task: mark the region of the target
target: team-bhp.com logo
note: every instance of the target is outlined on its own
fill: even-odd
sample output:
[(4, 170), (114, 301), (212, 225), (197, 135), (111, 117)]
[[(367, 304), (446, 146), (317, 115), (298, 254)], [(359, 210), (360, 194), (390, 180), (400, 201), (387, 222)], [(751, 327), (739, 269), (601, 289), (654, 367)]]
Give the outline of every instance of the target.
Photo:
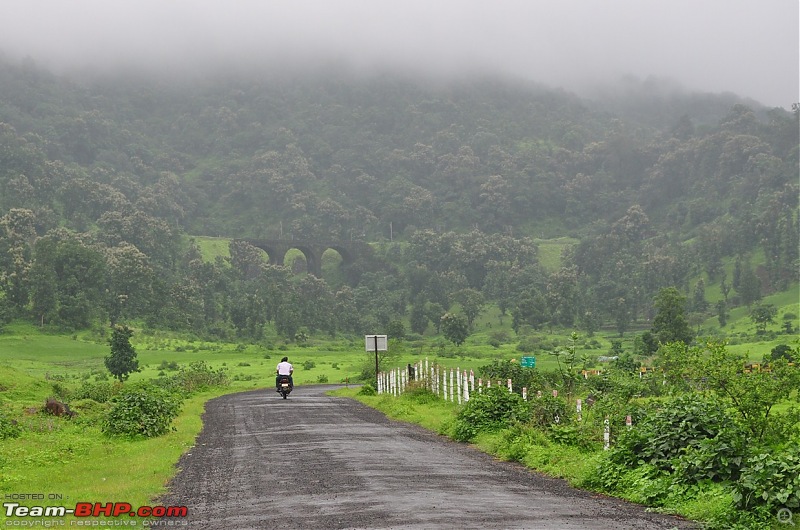
[(75, 508), (68, 508), (61, 506), (23, 506), (15, 502), (3, 502), (6, 517), (63, 517), (67, 515), (71, 515), (77, 518), (88, 517), (120, 517), (125, 516), (146, 518), (151, 517), (186, 517), (189, 509), (185, 506), (142, 506), (135, 509), (128, 503), (100, 503), (80, 502), (76, 503)]

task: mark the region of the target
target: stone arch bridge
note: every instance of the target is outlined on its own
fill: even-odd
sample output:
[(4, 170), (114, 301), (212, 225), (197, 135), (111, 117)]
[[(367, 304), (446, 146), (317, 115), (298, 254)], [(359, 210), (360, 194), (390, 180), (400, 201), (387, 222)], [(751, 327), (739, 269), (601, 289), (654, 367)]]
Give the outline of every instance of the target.
[(298, 249), (305, 257), (308, 272), (319, 278), (322, 276), (322, 255), (329, 249), (337, 251), (342, 258), (342, 265), (347, 266), (359, 260), (366, 259), (371, 255), (371, 247), (366, 243), (359, 241), (329, 241), (270, 239), (242, 239), (246, 242), (268, 253), (269, 264), (283, 266), (287, 252), (292, 249)]

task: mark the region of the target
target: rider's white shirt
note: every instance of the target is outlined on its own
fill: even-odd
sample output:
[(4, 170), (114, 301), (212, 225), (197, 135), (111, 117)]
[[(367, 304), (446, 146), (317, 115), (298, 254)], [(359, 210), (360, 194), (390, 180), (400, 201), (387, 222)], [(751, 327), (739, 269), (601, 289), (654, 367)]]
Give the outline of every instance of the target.
[(291, 375), (293, 368), (292, 364), (288, 362), (280, 362), (277, 366), (277, 370), (279, 375)]

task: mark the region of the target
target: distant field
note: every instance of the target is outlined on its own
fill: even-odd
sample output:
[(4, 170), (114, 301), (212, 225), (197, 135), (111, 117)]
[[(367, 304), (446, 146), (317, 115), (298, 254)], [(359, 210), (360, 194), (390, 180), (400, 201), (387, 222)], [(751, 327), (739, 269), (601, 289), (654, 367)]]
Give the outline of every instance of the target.
[(216, 257), (221, 257), (225, 258), (230, 257), (229, 248), (230, 238), (226, 238), (203, 236), (192, 236), (191, 239), (194, 239), (200, 250), (204, 260), (211, 262), (215, 261)]
[(577, 239), (568, 237), (560, 237), (552, 239), (536, 239), (535, 241), (539, 248), (539, 259), (542, 266), (547, 272), (553, 272), (558, 270), (561, 266), (561, 257), (564, 249), (579, 242)]

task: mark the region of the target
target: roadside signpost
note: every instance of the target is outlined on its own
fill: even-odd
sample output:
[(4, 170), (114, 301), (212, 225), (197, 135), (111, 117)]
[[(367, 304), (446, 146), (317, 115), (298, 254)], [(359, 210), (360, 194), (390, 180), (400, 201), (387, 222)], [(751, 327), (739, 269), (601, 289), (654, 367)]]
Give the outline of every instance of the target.
[(521, 359), (520, 364), (522, 367), (535, 368), (536, 366), (536, 361), (535, 357), (529, 356), (523, 356)]
[(378, 387), (379, 365), (378, 351), (387, 351), (388, 347), (388, 342), (387, 335), (365, 335), (365, 346), (367, 352), (374, 351), (375, 355), (376, 379), (376, 391)]

